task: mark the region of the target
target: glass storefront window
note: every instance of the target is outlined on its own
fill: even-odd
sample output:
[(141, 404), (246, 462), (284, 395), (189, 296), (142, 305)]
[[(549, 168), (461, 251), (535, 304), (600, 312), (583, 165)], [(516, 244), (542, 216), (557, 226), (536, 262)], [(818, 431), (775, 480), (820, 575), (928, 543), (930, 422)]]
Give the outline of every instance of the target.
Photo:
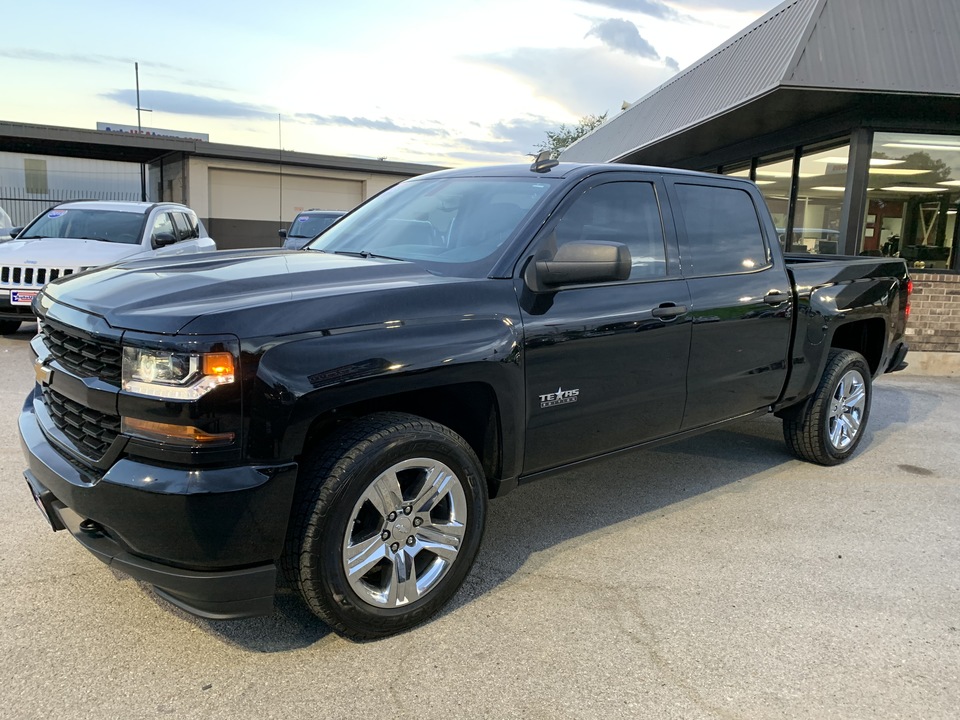
[(791, 235), (790, 252), (825, 254), (837, 254), (843, 252), (840, 227), (845, 190), (847, 167), (849, 160), (849, 144), (824, 150), (805, 151), (801, 158), (798, 181), (798, 192), (793, 231)]
[[(793, 156), (792, 154), (764, 158), (760, 158), (757, 167), (755, 181), (768, 206), (782, 244), (786, 243)], [(749, 169), (731, 174), (749, 177)]]
[(960, 137), (953, 136), (877, 132), (874, 136), (870, 167), (862, 249), (865, 254), (903, 257), (912, 268), (954, 268), (954, 249), (958, 247), (957, 209), (960, 204)]

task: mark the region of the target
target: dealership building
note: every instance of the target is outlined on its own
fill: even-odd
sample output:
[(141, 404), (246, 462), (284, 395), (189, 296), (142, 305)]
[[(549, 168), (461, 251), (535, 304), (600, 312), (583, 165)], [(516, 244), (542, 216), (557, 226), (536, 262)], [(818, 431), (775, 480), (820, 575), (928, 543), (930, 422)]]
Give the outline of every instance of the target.
[(758, 185), (772, 213), (785, 249), (798, 253), (901, 256), (908, 262), (916, 287), (909, 332), (912, 349), (933, 352), (960, 352), (960, 274), (957, 210), (960, 203), (960, 2), (953, 0), (788, 0), (567, 149), (561, 160), (673, 166), (752, 178)]
[(175, 201), (190, 205), (197, 213), (221, 249), (280, 245), (278, 229), (287, 228), (299, 211), (306, 209), (349, 210), (378, 192), (402, 180), (440, 168), (433, 166), (373, 159), (341, 157), (212, 143), (200, 136), (184, 137), (174, 133), (140, 132), (116, 132), (114, 127), (94, 130), (0, 122), (0, 205), (17, 225), (23, 225), (54, 203), (76, 199)]

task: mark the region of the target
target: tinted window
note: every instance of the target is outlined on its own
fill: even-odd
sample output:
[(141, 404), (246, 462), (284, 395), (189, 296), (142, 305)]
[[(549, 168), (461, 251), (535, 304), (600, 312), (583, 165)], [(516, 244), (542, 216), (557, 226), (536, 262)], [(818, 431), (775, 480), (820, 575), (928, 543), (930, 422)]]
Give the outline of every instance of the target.
[(288, 237), (303, 238), (311, 238), (315, 237), (326, 229), (336, 221), (343, 214), (314, 214), (300, 213), (292, 223), (287, 235)]
[(186, 213), (176, 212), (173, 216), (181, 240), (187, 239), (191, 239), (199, 237), (199, 230), (196, 218)]
[(646, 182), (615, 182), (596, 186), (586, 191), (568, 208), (556, 228), (556, 241), (558, 245), (570, 242), (599, 241), (624, 243), (630, 251), (632, 267), (630, 279), (640, 279), (666, 276), (666, 264), (663, 231), (654, 185)]
[(749, 194), (741, 189), (714, 186), (678, 184), (676, 188), (687, 239), (682, 263), (685, 275), (712, 275), (748, 272), (768, 265), (768, 257), (755, 207)]

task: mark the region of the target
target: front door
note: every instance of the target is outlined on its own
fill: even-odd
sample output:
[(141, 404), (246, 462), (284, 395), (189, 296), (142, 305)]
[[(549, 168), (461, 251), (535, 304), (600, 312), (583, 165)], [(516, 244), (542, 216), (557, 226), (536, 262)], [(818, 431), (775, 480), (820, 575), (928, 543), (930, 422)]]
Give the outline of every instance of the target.
[(685, 281), (680, 277), (672, 221), (661, 219), (659, 199), (665, 191), (658, 177), (610, 174), (581, 183), (569, 194), (541, 235), (539, 249), (574, 241), (622, 242), (629, 248), (632, 264), (629, 280), (564, 288), (555, 292), (534, 294), (519, 280), (524, 331), (527, 419), (524, 470), (525, 475), (678, 432), (683, 415), (686, 373), (691, 327), (686, 310), (689, 300)]

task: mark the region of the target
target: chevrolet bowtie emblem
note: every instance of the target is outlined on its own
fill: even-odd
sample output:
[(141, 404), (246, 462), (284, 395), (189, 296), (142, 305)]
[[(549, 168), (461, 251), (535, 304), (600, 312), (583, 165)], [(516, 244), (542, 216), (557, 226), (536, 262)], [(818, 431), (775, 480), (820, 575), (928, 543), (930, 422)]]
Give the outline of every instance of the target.
[(52, 369), (46, 365), (39, 359), (37, 359), (34, 364), (35, 375), (37, 382), (42, 385), (49, 385), (52, 375)]

